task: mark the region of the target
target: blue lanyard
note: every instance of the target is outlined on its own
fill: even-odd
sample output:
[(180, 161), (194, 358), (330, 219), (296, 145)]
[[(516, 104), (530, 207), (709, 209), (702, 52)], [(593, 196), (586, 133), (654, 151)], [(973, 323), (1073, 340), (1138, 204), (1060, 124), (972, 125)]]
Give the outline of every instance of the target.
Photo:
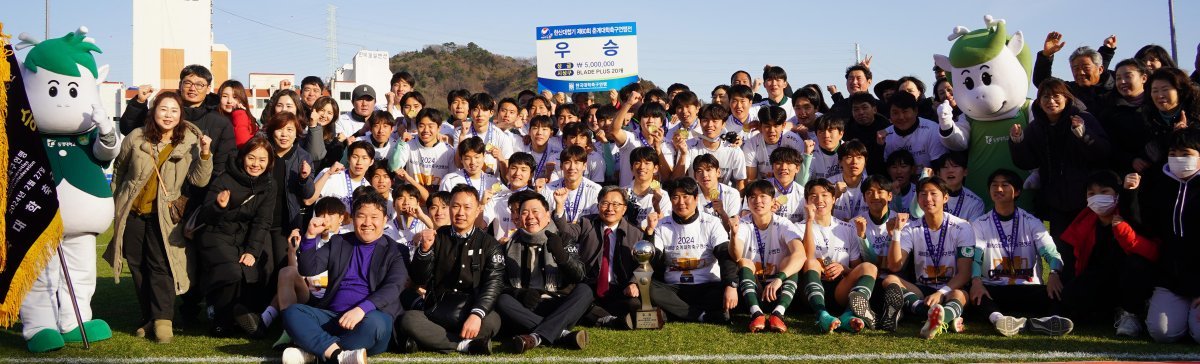
[[(487, 133), (484, 140), (483, 140), (485, 144), (490, 144), (492, 139), (493, 134), (493, 130), (490, 124), (487, 128)], [(470, 129), (474, 137), (479, 137), (478, 133), (474, 127), (471, 127)]]
[[(943, 221), (944, 220), (940, 228), (937, 249), (935, 252), (927, 219), (922, 225), (928, 254), (935, 273), (940, 271), (940, 261), (945, 249), (944, 243), (947, 234), (949, 217), (944, 215)], [(937, 277), (928, 277), (932, 279)]]
[(547, 161), (548, 156), (550, 153), (549, 142), (547, 142), (546, 148), (541, 157), (536, 167), (537, 167), (535, 171), (532, 179), (537, 180), (541, 175), (544, 166)]
[[(484, 193), (483, 188), (485, 176), (481, 174), (480, 179), (480, 185), (477, 189), (477, 193), (479, 194), (479, 198), (482, 199)], [(467, 172), (463, 168), (462, 173), (467, 185), (471, 187), (475, 187), (472, 182), (471, 178)]]
[[(568, 220), (572, 222), (575, 222), (581, 211), (580, 205), (581, 199), (587, 187), (581, 183), (581, 185), (577, 188), (575, 196), (573, 205), (568, 205), (566, 209)], [(565, 181), (564, 186), (565, 188)]]
[[(346, 195), (341, 198), (342, 202), (347, 206), (352, 206), (352, 202), (353, 192), (356, 187), (354, 187), (348, 170), (344, 172), (345, 181)], [(364, 185), (360, 181), (360, 186)], [(363, 181), (367, 180), (364, 176)]]
[[(766, 250), (765, 243), (762, 238), (760, 231), (755, 225), (752, 218), (750, 221), (751, 226), (754, 230), (757, 242), (758, 254), (760, 258), (761, 269), (763, 269), (764, 274), (766, 271)], [(771, 227), (768, 225), (768, 229)]]
[(965, 189), (964, 191), (960, 193), (954, 207), (951, 212), (951, 214), (957, 217), (961, 217), (959, 214), (964, 204), (964, 200), (966, 199)]
[(1000, 241), (1003, 252), (1008, 258), (1010, 273), (1015, 273), (1014, 261), (1013, 260), (1019, 240), (1019, 235), (1020, 217), (1014, 209), (1014, 212), (1011, 235), (1006, 236), (1003, 230), (998, 213), (994, 209), (992, 212), (994, 224)]
[(657, 146), (651, 145), (650, 144), (643, 136), (641, 132), (640, 131), (635, 133), (641, 143), (645, 146), (653, 148), (657, 150)]
[(785, 195), (789, 195), (792, 190), (794, 186), (794, 182), (789, 184), (788, 188), (785, 190), (781, 184), (779, 183), (777, 179), (773, 178), (772, 181), (773, 183), (780, 192), (781, 194)]

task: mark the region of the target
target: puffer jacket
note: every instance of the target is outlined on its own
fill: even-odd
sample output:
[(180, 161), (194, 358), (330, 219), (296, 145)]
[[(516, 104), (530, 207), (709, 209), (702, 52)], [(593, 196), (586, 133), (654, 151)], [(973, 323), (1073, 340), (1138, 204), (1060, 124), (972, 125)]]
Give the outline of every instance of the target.
[[(1086, 192), (1088, 176), (1095, 170), (1105, 168), (1109, 163), (1110, 141), (1096, 118), (1072, 104), (1067, 106), (1057, 122), (1052, 125), (1040, 107), (1031, 107), (1033, 117), (1025, 131), (1022, 142), (1009, 141), (1013, 162), (1016, 167), (1028, 170), (1038, 168), (1042, 187), (1036, 198), (1038, 210), (1050, 209), (1074, 212), (1086, 207)], [(1071, 131), (1072, 116), (1081, 116), (1084, 124), (1083, 137), (1078, 137)]]
[[(271, 244), (268, 231), (272, 224), (276, 200), (275, 185), (269, 170), (256, 177), (250, 176), (239, 161), (231, 161), (226, 173), (215, 178), (208, 186), (208, 194), (198, 211), (197, 221), (205, 224), (198, 232), (192, 244), (198, 248), (197, 255), (201, 261), (199, 272), (208, 287), (234, 283), (242, 280), (252, 283), (257, 282), (261, 268), (266, 262), (263, 252)], [(239, 263), (240, 255), (248, 253), (256, 258), (255, 267), (248, 267)], [(222, 191), (229, 191), (230, 197), (227, 206), (223, 208), (215, 202)]]

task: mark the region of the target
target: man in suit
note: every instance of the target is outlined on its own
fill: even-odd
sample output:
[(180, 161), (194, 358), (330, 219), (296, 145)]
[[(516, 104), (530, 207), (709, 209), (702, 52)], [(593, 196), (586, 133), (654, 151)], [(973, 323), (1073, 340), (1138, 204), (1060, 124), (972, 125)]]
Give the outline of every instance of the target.
[[(597, 197), (599, 214), (583, 218), (578, 225), (559, 224), (566, 241), (578, 241), (579, 257), (585, 267), (583, 282), (592, 288), (595, 293), (595, 300), (591, 308), (580, 321), (586, 324), (614, 328), (628, 328), (625, 318), (638, 304), (639, 292), (632, 275), (638, 264), (632, 253), (633, 245), (643, 239), (643, 231), (626, 219), (629, 203), (628, 190), (613, 186), (604, 186)], [(659, 219), (652, 215), (649, 220), (653, 223)]]

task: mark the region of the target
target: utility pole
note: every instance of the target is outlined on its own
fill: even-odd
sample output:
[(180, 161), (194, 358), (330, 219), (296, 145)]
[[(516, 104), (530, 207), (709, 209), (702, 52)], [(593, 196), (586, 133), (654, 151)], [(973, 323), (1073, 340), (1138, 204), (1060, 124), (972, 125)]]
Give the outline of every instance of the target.
[(44, 35), (43, 39), (49, 39), (49, 33), (50, 23), (49, 25), (50, 17), (49, 13), (50, 11), (50, 0), (45, 0), (44, 3), (45, 26), (44, 31)]
[(857, 64), (862, 61), (861, 60), (861, 52), (859, 43), (854, 43), (855, 59), (855, 64)]
[(1175, 24), (1173, 0), (1168, 0), (1169, 20), (1170, 33), (1171, 47), (1171, 55), (1176, 64), (1180, 63), (1179, 62), (1177, 52), (1177, 48), (1176, 29)]
[(331, 4), (327, 4), (327, 41), (326, 43), (328, 66), (331, 73), (336, 70), (338, 66), (337, 40), (336, 7)]

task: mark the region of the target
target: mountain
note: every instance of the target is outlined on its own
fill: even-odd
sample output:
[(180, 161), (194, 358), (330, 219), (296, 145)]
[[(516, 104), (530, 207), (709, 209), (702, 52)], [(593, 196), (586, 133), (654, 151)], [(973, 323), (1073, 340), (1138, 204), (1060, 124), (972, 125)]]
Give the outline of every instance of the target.
[(449, 91), (456, 89), (465, 89), (473, 93), (485, 91), (497, 98), (514, 97), (523, 89), (536, 90), (536, 66), (534, 58), (516, 58), (492, 53), (471, 42), (464, 46), (453, 43), (426, 46), (423, 50), (402, 52), (391, 57), (389, 65), (392, 72), (407, 71), (413, 75), (416, 83), (415, 88), (423, 94), (429, 107), (446, 110), (447, 104), (445, 98)]

